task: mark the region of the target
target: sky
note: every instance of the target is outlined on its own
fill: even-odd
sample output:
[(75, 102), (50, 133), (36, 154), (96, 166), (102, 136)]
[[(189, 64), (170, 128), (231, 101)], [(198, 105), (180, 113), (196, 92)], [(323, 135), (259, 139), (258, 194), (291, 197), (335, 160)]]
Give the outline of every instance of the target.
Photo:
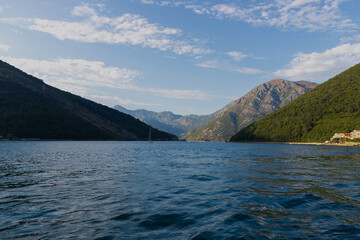
[(360, 62), (360, 0), (205, 0), (86, 0), (0, 0), (0, 59), (61, 89), (109, 106), (120, 105), (128, 109), (145, 109), (155, 111), (171, 111), (178, 114), (208, 114), (216, 111), (230, 102), (242, 96), (255, 87), (274, 78), (281, 78), (294, 81), (303, 80), (321, 83), (352, 66)]

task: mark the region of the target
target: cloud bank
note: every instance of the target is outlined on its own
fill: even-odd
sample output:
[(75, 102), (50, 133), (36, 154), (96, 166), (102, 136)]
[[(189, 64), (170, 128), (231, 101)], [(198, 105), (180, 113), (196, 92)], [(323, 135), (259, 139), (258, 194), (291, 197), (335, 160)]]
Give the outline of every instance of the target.
[(47, 83), (58, 88), (69, 91), (73, 93), (78, 94), (84, 97), (89, 96), (92, 87), (103, 87), (127, 90), (153, 94), (152, 95), (166, 98), (177, 99), (206, 100), (216, 97), (200, 90), (175, 89), (149, 88), (138, 86), (133, 83), (133, 80), (141, 74), (138, 71), (129, 69), (110, 66), (106, 66), (105, 62), (97, 61), (90, 61), (82, 59), (65, 59), (61, 58), (52, 60), (38, 60), (26, 58), (17, 58), (2, 56), (0, 56), (1, 59), (19, 68), (24, 71), (37, 77), (43, 80)]
[(61, 58), (53, 60), (38, 60), (26, 58), (20, 58), (4, 57), (4, 56), (0, 58), (26, 72), (46, 81), (51, 84), (57, 86), (60, 84), (73, 84), (82, 86), (113, 87), (121, 87), (131, 82), (136, 77), (140, 74), (137, 71), (124, 68), (111, 67), (107, 67), (104, 62), (96, 61), (89, 61), (81, 59), (67, 59)]
[(139, 15), (133, 14), (125, 14), (121, 16), (112, 18), (104, 16), (100, 16), (95, 9), (83, 4), (74, 8), (71, 13), (74, 17), (78, 18), (78, 21), (61, 21), (37, 18), (17, 19), (2, 19), (2, 21), (18, 25), (22, 27), (30, 30), (48, 33), (61, 40), (71, 40), (90, 43), (123, 44), (138, 45), (143, 47), (147, 47), (164, 51), (170, 51), (178, 55), (198, 55), (207, 54), (212, 51), (204, 48), (195, 41), (184, 40), (182, 30), (175, 28), (164, 27), (159, 24), (151, 23), (145, 18)]
[(291, 61), (286, 67), (275, 72), (275, 75), (293, 80), (301, 80), (324, 81), (354, 65), (360, 63), (360, 43), (356, 44), (344, 44), (327, 50), (323, 52), (301, 53), (297, 53)]
[(9, 51), (11, 47), (11, 46), (4, 44), (0, 44), (0, 51)]
[(204, 3), (203, 1), (189, 1), (188, 3), (179, 1), (162, 1), (142, 0), (143, 3), (161, 6), (183, 6), (197, 14), (204, 15), (208, 15), (220, 19), (229, 19), (244, 22), (254, 26), (265, 26), (276, 27), (280, 29), (291, 30), (322, 31), (328, 30), (337, 31), (351, 31), (359, 27), (340, 12), (339, 5), (346, 0), (293, 0), (241, 1), (230, 0), (219, 4), (218, 1), (210, 0)]

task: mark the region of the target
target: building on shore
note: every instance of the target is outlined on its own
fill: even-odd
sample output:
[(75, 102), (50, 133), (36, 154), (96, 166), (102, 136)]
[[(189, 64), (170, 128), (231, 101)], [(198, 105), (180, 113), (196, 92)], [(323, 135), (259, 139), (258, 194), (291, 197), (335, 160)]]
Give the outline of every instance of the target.
[(334, 135), (330, 140), (338, 139), (342, 139), (346, 138), (346, 133), (335, 133)]
[(360, 130), (355, 130), (351, 132), (350, 135), (350, 139), (360, 139)]
[(353, 130), (352, 132), (348, 133), (335, 133), (333, 137), (330, 140), (332, 141), (336, 139), (343, 139), (341, 140), (346, 141), (348, 139), (360, 139), (360, 130)]

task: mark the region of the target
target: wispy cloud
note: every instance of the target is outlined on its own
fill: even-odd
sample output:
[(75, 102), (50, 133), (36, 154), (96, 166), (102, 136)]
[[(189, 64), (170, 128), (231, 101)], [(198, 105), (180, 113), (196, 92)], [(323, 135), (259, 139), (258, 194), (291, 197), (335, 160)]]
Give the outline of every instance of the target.
[(196, 66), (202, 67), (205, 68), (215, 69), (219, 70), (224, 71), (236, 72), (244, 74), (259, 74), (263, 73), (263, 71), (259, 69), (247, 67), (243, 67), (235, 66), (226, 61), (220, 61), (217, 59), (214, 59), (206, 61), (197, 63)]
[(235, 5), (219, 4), (211, 7), (210, 14), (220, 19), (225, 18), (230, 18), (246, 22), (253, 25), (262, 25), (273, 26), (287, 30), (294, 29), (304, 29), (310, 31), (318, 31), (329, 30), (342, 31), (351, 30), (357, 27), (351, 20), (341, 15), (338, 6), (341, 1), (330, 1), (326, 0), (304, 1), (275, 0), (268, 4), (253, 6), (242, 7)]
[(217, 97), (199, 90), (151, 88), (138, 86), (133, 83), (133, 80), (141, 74), (138, 71), (129, 69), (110, 66), (106, 66), (105, 62), (95, 61), (91, 61), (80, 59), (63, 59), (61, 58), (53, 60), (39, 60), (24, 58), (17, 58), (0, 56), (1, 59), (21, 69), (26, 72), (35, 76), (43, 80), (49, 84), (59, 88), (65, 90), (78, 94), (84, 97), (88, 95), (91, 87), (104, 87), (148, 93), (165, 98), (179, 99), (208, 100)]
[(340, 39), (341, 43), (359, 43), (360, 41), (360, 34), (356, 34), (356, 35), (349, 36), (345, 36)]
[(0, 44), (0, 51), (9, 51), (11, 47), (10, 45), (2, 44)]
[(131, 105), (140, 106), (160, 106), (160, 104), (145, 103), (143, 102), (134, 101), (130, 99), (123, 99), (116, 96), (100, 95), (91, 95), (91, 98), (94, 99), (98, 100), (102, 102), (107, 102), (109, 106), (110, 105), (113, 105), (118, 104), (127, 106)]
[(181, 99), (201, 100), (208, 100), (212, 99), (217, 96), (211, 95), (200, 90), (184, 90), (164, 89), (157, 89), (151, 88), (149, 89), (143, 89), (144, 91), (152, 93), (157, 96), (166, 97), (164, 98)]
[(193, 1), (184, 1), (170, 0), (166, 1), (160, 0), (141, 0), (142, 3), (145, 4), (160, 6), (174, 6), (176, 7), (182, 5), (188, 4), (192, 2)]
[(186, 5), (185, 8), (188, 9), (189, 9), (195, 12), (195, 13), (200, 15), (205, 14), (211, 14), (211, 12), (209, 8), (205, 6), (199, 5)]
[(235, 51), (230, 51), (232, 52), (227, 52), (227, 55), (231, 57), (236, 61), (240, 61), (245, 58), (249, 56), (241, 52)]
[(212, 51), (203, 47), (198, 42), (187, 39), (183, 37), (183, 33), (180, 29), (165, 27), (155, 23), (151, 23), (145, 18), (139, 15), (131, 14), (125, 14), (121, 16), (112, 18), (104, 16), (100, 16), (95, 9), (85, 4), (75, 7), (72, 11), (73, 16), (79, 18), (79, 21), (60, 21), (36, 18), (20, 19), (1, 19), (1, 21), (15, 24), (30, 30), (48, 33), (61, 40), (67, 39), (82, 42), (94, 43), (123, 44), (138, 45), (155, 49), (162, 51), (170, 51), (176, 54), (181, 55), (185, 54), (192, 55), (198, 55), (207, 54)]
[(81, 59), (67, 59), (61, 58), (48, 61), (49, 60), (39, 60), (24, 58), (0, 57), (5, 61), (19, 68), (28, 73), (32, 74), (41, 79), (55, 86), (60, 86), (63, 84), (86, 86), (90, 86), (120, 88), (127, 85), (140, 74), (138, 71), (127, 69), (126, 68), (110, 67), (106, 66), (104, 62), (96, 61), (89, 61)]
[(280, 0), (256, 1), (243, 1), (229, 0), (224, 3), (219, 4), (218, 1), (210, 0), (206, 2), (198, 1), (191, 1), (187, 3), (176, 1), (163, 1), (141, 0), (144, 3), (161, 6), (174, 6), (174, 2), (179, 2), (178, 6), (183, 5), (186, 9), (190, 9), (197, 14), (208, 15), (221, 19), (231, 19), (244, 22), (256, 26), (269, 26), (289, 30), (297, 30), (301, 29), (309, 31), (323, 31), (327, 30), (338, 31), (350, 31), (358, 28), (358, 26), (340, 12), (339, 5), (346, 0)]
[(246, 67), (237, 67), (233, 68), (233, 70), (234, 71), (244, 74), (259, 74), (263, 73), (263, 71), (259, 69)]
[(323, 52), (301, 53), (297, 53), (290, 63), (286, 67), (275, 72), (275, 75), (293, 80), (303, 80), (324, 81), (333, 76), (360, 62), (360, 43), (355, 44), (344, 44), (327, 50)]

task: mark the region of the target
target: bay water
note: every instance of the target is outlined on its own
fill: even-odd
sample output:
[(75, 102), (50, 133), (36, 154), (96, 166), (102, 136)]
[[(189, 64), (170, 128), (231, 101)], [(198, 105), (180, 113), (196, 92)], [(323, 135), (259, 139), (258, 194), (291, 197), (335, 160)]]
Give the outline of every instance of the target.
[(45, 141), (32, 142), (20, 141), (1, 141), (0, 146), (0, 239), (360, 239), (360, 147), (342, 147), (272, 144), (165, 142), (125, 142)]

